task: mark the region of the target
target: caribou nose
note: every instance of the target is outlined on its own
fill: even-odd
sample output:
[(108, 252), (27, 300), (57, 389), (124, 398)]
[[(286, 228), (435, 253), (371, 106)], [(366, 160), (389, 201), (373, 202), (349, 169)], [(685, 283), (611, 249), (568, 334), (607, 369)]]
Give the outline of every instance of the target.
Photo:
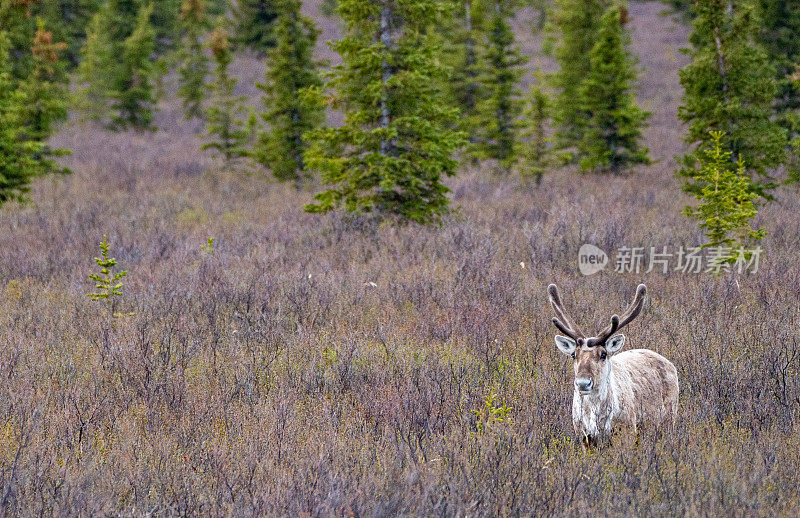
[(590, 392), (594, 381), (590, 378), (575, 378), (575, 385), (577, 389), (580, 393), (585, 394)]

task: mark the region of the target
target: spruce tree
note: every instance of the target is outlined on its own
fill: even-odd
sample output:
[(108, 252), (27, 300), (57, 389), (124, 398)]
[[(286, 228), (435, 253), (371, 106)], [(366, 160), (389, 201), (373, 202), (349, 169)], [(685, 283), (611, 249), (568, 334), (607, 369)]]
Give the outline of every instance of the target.
[(731, 152), (724, 148), (724, 136), (722, 132), (712, 131), (709, 135), (710, 147), (702, 150), (698, 158), (700, 166), (693, 174), (686, 190), (694, 195), (700, 202), (697, 207), (686, 207), (684, 214), (699, 221), (699, 226), (705, 233), (708, 240), (704, 247), (729, 247), (734, 254), (734, 248), (745, 246), (749, 241), (761, 239), (765, 233), (764, 229), (752, 229), (751, 222), (758, 212), (754, 203), (760, 196), (752, 191), (750, 179), (747, 175), (744, 162), (739, 161), (735, 173), (731, 168)]
[[(772, 186), (770, 171), (785, 162), (787, 141), (786, 132), (772, 118), (772, 105), (776, 95), (775, 71), (762, 47), (755, 39), (758, 19), (753, 5), (749, 0), (697, 0), (694, 9), (695, 18), (690, 39), (692, 46), (688, 53), (693, 61), (680, 72), (680, 79), (685, 91), (682, 104), (679, 109), (679, 117), (689, 128), (685, 141), (689, 144), (698, 144), (699, 149), (711, 148), (712, 143), (709, 131), (722, 131), (721, 144), (735, 163), (743, 162), (753, 181), (753, 188), (761, 192)], [(681, 160), (681, 175), (692, 177), (698, 161), (697, 152), (688, 152)]]
[(153, 71), (153, 56), (155, 40), (155, 32), (150, 23), (150, 17), (152, 10), (152, 4), (148, 4), (139, 10), (136, 26), (131, 34), (124, 42), (122, 50), (121, 60), (113, 94), (113, 101), (114, 115), (112, 119), (115, 126), (119, 128), (130, 127), (137, 129), (152, 129), (152, 110), (156, 101), (153, 91), (152, 77)]
[(579, 91), (579, 101), (582, 111), (587, 114), (582, 140), (578, 144), (581, 168), (585, 170), (595, 170), (619, 173), (632, 164), (649, 163), (648, 150), (640, 145), (641, 131), (649, 114), (637, 107), (631, 91), (636, 79), (635, 61), (628, 51), (629, 37), (622, 23), (620, 10), (612, 6), (602, 17), (597, 40), (590, 54), (590, 70)]
[(80, 61), (77, 72), (78, 83), (75, 94), (76, 105), (83, 113), (83, 118), (87, 120), (106, 122), (109, 116), (111, 96), (114, 86), (114, 63), (112, 59), (114, 46), (110, 40), (108, 27), (109, 21), (107, 8), (103, 8), (92, 17), (86, 35), (86, 41), (80, 51)]
[[(758, 40), (763, 46), (770, 60), (775, 67), (778, 84), (778, 93), (775, 108), (782, 115), (789, 116), (800, 109), (800, 93), (792, 83), (791, 76), (795, 71), (795, 67), (800, 61), (800, 3), (769, 0), (759, 0), (760, 14), (760, 23), (758, 23)], [(791, 129), (793, 133), (800, 132), (800, 121), (795, 119), (791, 121), (785, 121), (784, 125)]]
[(523, 140), (519, 144), (520, 149), (517, 154), (518, 158), (518, 170), (523, 183), (527, 185), (533, 179), (538, 186), (550, 162), (550, 155), (549, 144), (550, 140), (547, 136), (547, 126), (549, 119), (550, 102), (541, 87), (541, 79), (536, 84), (531, 86), (527, 96), (523, 113), (524, 128), (520, 135)]
[(233, 58), (230, 44), (226, 32), (219, 27), (210, 35), (208, 44), (212, 52), (216, 64), (213, 81), (208, 87), (211, 92), (211, 98), (206, 113), (208, 142), (201, 149), (212, 149), (225, 159), (226, 166), (231, 166), (237, 159), (249, 155), (246, 147), (249, 135), (240, 115), (244, 112), (243, 102), (244, 98), (235, 95), (236, 78), (231, 77), (228, 73), (228, 67)]
[(303, 134), (318, 127), (324, 121), (324, 110), (318, 105), (304, 101), (302, 93), (305, 89), (322, 86), (313, 54), (318, 32), (312, 20), (300, 13), (301, 4), (300, 0), (282, 0), (278, 3), (279, 15), (276, 31), (277, 46), (269, 52), (267, 60), (266, 82), (257, 86), (264, 92), (263, 103), (266, 111), (262, 115), (263, 120), (269, 125), (269, 129), (260, 134), (254, 150), (254, 158), (260, 163), (270, 168), (274, 176), (280, 180), (299, 181), (305, 168), (303, 156), (307, 146)]
[(139, 16), (144, 0), (108, 0), (107, 6), (108, 14), (110, 21), (108, 28), (109, 32), (108, 37), (118, 48), (117, 50), (121, 52), (124, 42), (134, 31), (140, 21)]
[(207, 27), (206, 8), (204, 0), (184, 0), (181, 9), (181, 23), (183, 31), (183, 44), (178, 54), (179, 66), (179, 85), (177, 93), (182, 100), (182, 105), (186, 119), (197, 118), (202, 118), (204, 114), (202, 106), (206, 91), (205, 82), (209, 67), (209, 61), (205, 54), (202, 39)]
[(52, 33), (46, 30), (42, 19), (37, 20), (38, 29), (32, 41), (33, 68), (30, 75), (20, 86), (26, 101), (21, 113), (24, 124), (24, 139), (43, 143), (33, 158), (39, 162), (42, 173), (58, 172), (65, 173), (70, 171), (57, 165), (51, 158), (69, 153), (62, 149), (52, 149), (46, 142), (52, 134), (56, 123), (67, 118), (68, 89), (64, 82), (64, 62), (60, 57), (67, 47), (64, 42), (53, 42)]
[[(795, 135), (790, 141), (790, 150), (788, 154), (787, 169), (788, 176), (787, 183), (800, 183), (800, 135)], [(800, 62), (796, 66), (795, 73), (790, 76), (790, 80), (795, 89), (800, 90)]]
[(773, 107), (777, 115), (776, 120), (786, 129), (790, 143), (786, 167), (790, 181), (797, 181), (800, 177), (800, 88), (796, 83), (797, 67), (800, 62), (800, 2), (781, 2), (770, 0), (760, 0), (760, 18), (758, 38), (764, 47), (771, 62), (776, 67), (777, 97)]
[(590, 54), (596, 42), (602, 16), (606, 9), (610, 4), (610, 0), (556, 0), (555, 7), (551, 20), (554, 28), (560, 37), (554, 56), (560, 68), (551, 78), (553, 88), (559, 92), (553, 103), (553, 119), (555, 127), (554, 147), (562, 152), (562, 157), (568, 160), (574, 158), (574, 148), (583, 138), (584, 123), (586, 114), (579, 102), (581, 84), (590, 70)]
[(183, 28), (181, 16), (183, 7), (183, 0), (149, 0), (153, 6), (153, 11), (151, 14), (150, 19), (155, 35), (154, 51), (157, 56), (162, 56), (179, 45)]
[(441, 183), (442, 177), (455, 174), (458, 163), (452, 156), (464, 143), (463, 135), (453, 129), (458, 111), (449, 105), (445, 85), (448, 73), (441, 65), (440, 38), (432, 29), (435, 24), (445, 23), (452, 7), (450, 3), (439, 0), (380, 0), (339, 0), (339, 13), (347, 27), (347, 36), (331, 45), (341, 55), (343, 64), (334, 68), (329, 85), (335, 92), (330, 98), (333, 107), (345, 109), (345, 121), (341, 127), (330, 127), (310, 132), (310, 146), (305, 156), (308, 169), (321, 171), (327, 190), (315, 196), (316, 203), (305, 207), (309, 212), (326, 212), (341, 206), (350, 212), (371, 212), (383, 217), (392, 215), (422, 223), (437, 219), (448, 208), (447, 187)]
[(486, 89), (481, 88), (480, 76), (481, 72), (481, 53), (485, 46), (486, 34), (483, 30), (485, 22), (485, 0), (464, 0), (456, 3), (456, 8), (449, 24), (440, 27), (444, 40), (443, 52), (445, 60), (452, 69), (451, 78), (449, 82), (451, 95), (459, 109), (459, 128), (467, 133), (473, 141), (478, 123), (478, 104), (486, 95)]
[(48, 29), (52, 34), (55, 41), (64, 41), (67, 46), (64, 53), (64, 58), (70, 69), (79, 63), (79, 51), (86, 37), (85, 32), (93, 15), (100, 9), (104, 2), (97, 0), (37, 0), (31, 7), (32, 14), (43, 19)]
[(233, 41), (238, 47), (246, 47), (261, 55), (265, 55), (269, 49), (275, 46), (275, 39), (274, 28), (278, 14), (275, 0), (236, 0), (233, 12), (234, 36)]
[(33, 57), (33, 68), (29, 77), (21, 84), (27, 99), (24, 116), (26, 123), (26, 132), (29, 137), (38, 141), (46, 141), (52, 133), (54, 124), (65, 119), (67, 115), (67, 89), (64, 84), (65, 72), (61, 54), (68, 48), (64, 42), (53, 42), (52, 33), (46, 30), (43, 19), (39, 18), (37, 22), (37, 31), (32, 41), (31, 53)]
[(493, 0), (489, 5), (487, 28), (487, 47), (480, 81), (486, 90), (486, 98), (480, 101), (477, 108), (477, 123), (478, 139), (473, 149), (477, 156), (497, 160), (501, 167), (507, 170), (513, 162), (519, 124), (517, 120), (521, 112), (522, 106), (518, 84), (524, 72), (522, 66), (527, 62), (514, 43), (514, 35), (508, 21), (515, 14), (515, 2)]
[(4, 31), (0, 31), (0, 206), (7, 201), (24, 201), (30, 188), (29, 184), (35, 178), (45, 173), (42, 167), (42, 161), (38, 158), (43, 150), (43, 144), (26, 137), (24, 113), (27, 101), (24, 90), (20, 89), (14, 77), (9, 51), (12, 43)]
[(0, 5), (0, 30), (4, 32), (7, 40), (7, 49), (10, 59), (9, 67), (12, 78), (21, 81), (30, 75), (33, 65), (33, 56), (30, 51), (31, 41), (36, 30), (36, 22), (31, 12), (31, 6), (40, 0), (17, 1), (1, 0)]

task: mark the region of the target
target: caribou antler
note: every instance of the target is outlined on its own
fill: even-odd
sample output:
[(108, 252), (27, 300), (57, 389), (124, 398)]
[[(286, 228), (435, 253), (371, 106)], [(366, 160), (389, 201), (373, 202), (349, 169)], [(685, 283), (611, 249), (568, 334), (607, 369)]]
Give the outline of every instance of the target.
[(631, 304), (625, 312), (622, 317), (615, 315), (611, 316), (611, 323), (599, 333), (599, 335), (592, 341), (594, 345), (601, 345), (616, 332), (628, 324), (638, 316), (642, 308), (647, 289), (644, 284), (639, 284), (636, 291), (634, 299)]
[(552, 320), (555, 326), (563, 333), (577, 342), (582, 342), (586, 335), (576, 326), (570, 320), (567, 316), (564, 310), (558, 290), (555, 284), (550, 284), (548, 288), (549, 299), (554, 311), (556, 315)]

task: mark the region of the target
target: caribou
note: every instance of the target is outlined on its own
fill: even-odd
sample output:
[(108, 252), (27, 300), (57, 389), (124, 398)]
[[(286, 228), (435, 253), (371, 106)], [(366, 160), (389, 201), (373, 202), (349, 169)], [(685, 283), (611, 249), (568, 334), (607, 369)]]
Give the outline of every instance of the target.
[(638, 286), (632, 303), (621, 317), (615, 314), (606, 327), (595, 336), (586, 336), (571, 320), (565, 312), (557, 286), (552, 283), (548, 288), (549, 299), (555, 314), (552, 322), (564, 335), (555, 335), (557, 349), (574, 360), (574, 389), (572, 405), (572, 414), (574, 429), (584, 448), (595, 448), (608, 443), (615, 431), (624, 426), (630, 428), (636, 436), (640, 424), (644, 422), (659, 424), (669, 419), (673, 425), (677, 419), (679, 387), (676, 368), (670, 361), (653, 351), (646, 349), (637, 349), (620, 352), (625, 343), (625, 336), (618, 332), (636, 318), (641, 311), (647, 290), (643, 283)]

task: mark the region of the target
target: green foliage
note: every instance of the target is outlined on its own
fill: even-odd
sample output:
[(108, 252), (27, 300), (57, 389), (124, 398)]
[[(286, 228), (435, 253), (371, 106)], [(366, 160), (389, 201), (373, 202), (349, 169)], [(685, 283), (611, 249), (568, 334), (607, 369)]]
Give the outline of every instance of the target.
[(208, 16), (212, 19), (218, 19), (226, 16), (230, 13), (231, 9), (231, 0), (206, 0), (207, 4), (207, 12)]
[(36, 177), (48, 172), (41, 158), (44, 148), (43, 144), (27, 136), (25, 131), (26, 121), (25, 116), (28, 99), (24, 90), (19, 88), (12, 75), (12, 68), (9, 56), (10, 41), (5, 32), (0, 31), (0, 205), (10, 200), (25, 201), (30, 188), (29, 184)]
[(215, 245), (214, 247), (215, 238), (211, 237), (206, 239), (205, 243), (201, 245), (201, 250), (204, 255), (209, 255), (213, 254), (216, 250)]
[(152, 61), (151, 75), (152, 91), (153, 98), (157, 100), (163, 98), (167, 95), (166, 88), (166, 82), (165, 80), (170, 71), (170, 58), (163, 56)]
[(117, 271), (113, 271), (117, 263), (116, 259), (108, 257), (109, 245), (105, 234), (99, 245), (101, 252), (101, 256), (94, 258), (95, 263), (100, 267), (99, 273), (93, 273), (89, 275), (90, 279), (96, 283), (94, 287), (95, 291), (88, 293), (87, 296), (93, 300), (98, 301), (104, 301), (111, 307), (115, 298), (121, 296), (123, 284), (121, 280), (127, 275), (127, 271), (123, 270)]
[(260, 130), (259, 117), (254, 107), (250, 107), (248, 111), (248, 115), (246, 124), (248, 137), (247, 140), (248, 144), (252, 147), (256, 144)]
[[(180, 42), (183, 29), (181, 16), (183, 8), (183, 0), (149, 0), (153, 6), (153, 11), (150, 17), (150, 21), (155, 32), (155, 53), (160, 56), (172, 49)], [(147, 0), (137, 0), (141, 2)]]
[(498, 424), (513, 424), (510, 417), (513, 407), (507, 406), (505, 398), (503, 398), (502, 405), (498, 406), (496, 399), (498, 395), (491, 393), (485, 397), (482, 409), (472, 411), (476, 419), (476, 426), (477, 432), (481, 434), (485, 433)]
[(225, 159), (226, 165), (230, 166), (234, 161), (249, 154), (246, 148), (249, 135), (240, 117), (244, 110), (243, 103), (245, 98), (235, 95), (236, 78), (231, 77), (228, 73), (228, 68), (233, 58), (229, 41), (226, 32), (219, 26), (209, 37), (209, 44), (216, 64), (213, 81), (208, 87), (211, 93), (211, 102), (206, 111), (208, 143), (204, 144), (201, 149), (213, 149)]
[[(785, 117), (791, 115), (788, 113), (800, 109), (800, 91), (792, 83), (791, 77), (795, 70), (795, 66), (800, 62), (800, 2), (783, 2), (771, 0), (758, 0), (759, 9), (758, 40), (764, 48), (771, 63), (775, 66), (778, 91), (775, 109)], [(792, 121), (784, 120), (785, 125), (791, 128), (794, 134), (800, 131), (800, 123), (796, 119)]]
[(209, 61), (204, 52), (202, 38), (207, 28), (206, 4), (204, 0), (184, 0), (181, 9), (181, 26), (183, 30), (183, 42), (178, 54), (178, 63), (179, 85), (177, 93), (182, 100), (183, 113), (187, 119), (204, 117), (203, 103), (206, 93), (205, 82), (209, 69)]
[(704, 247), (735, 247), (744, 246), (747, 241), (761, 239), (765, 234), (764, 228), (752, 230), (751, 221), (758, 214), (754, 202), (760, 196), (753, 191), (750, 179), (745, 172), (745, 164), (740, 161), (736, 173), (732, 169), (731, 152), (725, 149), (723, 132), (713, 131), (709, 133), (712, 147), (704, 149), (700, 158), (700, 168), (694, 171), (685, 190), (693, 194), (701, 202), (697, 208), (686, 207), (684, 214), (700, 222), (699, 227), (704, 231), (708, 241)]
[(529, 0), (528, 4), (533, 8), (536, 13), (536, 22), (533, 28), (533, 34), (540, 33), (546, 28), (548, 20), (548, 15), (551, 9), (552, 0)]
[[(329, 85), (334, 92), (328, 99), (332, 107), (345, 109), (345, 121), (341, 127), (316, 129), (308, 135), (309, 148), (305, 156), (307, 168), (321, 171), (323, 182), (330, 187), (315, 197), (316, 203), (305, 207), (309, 212), (326, 212), (341, 206), (350, 212), (373, 212), (382, 216), (395, 215), (407, 220), (426, 222), (437, 219), (448, 208), (447, 189), (441, 182), (442, 177), (456, 174), (457, 163), (452, 156), (464, 143), (463, 135), (453, 129), (458, 111), (449, 105), (444, 84), (448, 76), (441, 62), (440, 38), (431, 27), (450, 16), (451, 3), (435, 0), (417, 0), (372, 2), (367, 0), (340, 0), (339, 13), (347, 26), (347, 35), (330, 46), (342, 56), (343, 64), (334, 68)], [(322, 102), (322, 93), (318, 91), (317, 102)]]
[[(66, 47), (62, 42), (53, 42), (52, 33), (46, 30), (42, 19), (36, 19), (37, 30), (27, 42), (25, 47), (14, 50), (16, 56), (22, 56), (19, 60), (11, 58), (12, 42), (6, 31), (0, 33), (0, 204), (9, 200), (25, 201), (31, 179), (44, 174), (53, 173), (69, 173), (68, 169), (61, 167), (53, 161), (53, 157), (68, 154), (68, 150), (52, 149), (45, 143), (52, 133), (55, 124), (66, 117), (67, 90), (64, 84), (65, 79), (64, 66), (61, 56)], [(0, 18), (6, 21), (27, 22), (27, 17), (11, 16), (18, 13), (9, 5), (3, 3)], [(28, 65), (16, 69), (17, 74), (26, 71), (27, 77), (15, 78), (15, 61), (24, 61)]]
[(113, 21), (110, 37), (113, 42), (120, 44), (133, 34), (137, 27), (141, 24), (140, 15), (142, 8), (149, 8), (150, 12), (148, 17), (149, 25), (154, 34), (153, 53), (159, 57), (175, 46), (180, 40), (182, 30), (181, 23), (182, 0), (108, 0), (108, 5)]
[(110, 22), (108, 8), (103, 8), (93, 16), (87, 30), (86, 41), (80, 51), (81, 59), (77, 69), (78, 85), (75, 96), (77, 107), (83, 111), (85, 119), (104, 122), (109, 118), (111, 96), (114, 86), (114, 64), (112, 60), (114, 53), (114, 48), (109, 37), (109, 26)]
[(320, 7), (320, 12), (325, 16), (329, 18), (335, 16), (338, 5), (338, 0), (322, 0)]
[(4, 0), (0, 2), (0, 31), (4, 31), (6, 42), (6, 50), (11, 59), (8, 65), (11, 78), (21, 81), (30, 75), (33, 65), (33, 56), (30, 51), (31, 40), (36, 30), (36, 22), (30, 11), (31, 2)]
[(281, 0), (277, 5), (280, 13), (276, 30), (277, 45), (268, 54), (265, 83), (257, 86), (264, 92), (263, 101), (265, 111), (262, 115), (263, 120), (269, 125), (269, 129), (261, 133), (253, 151), (255, 160), (271, 169), (274, 176), (283, 181), (290, 180), (299, 181), (305, 168), (303, 157), (307, 145), (303, 137), (305, 133), (318, 127), (324, 120), (324, 110), (318, 104), (306, 102), (301, 94), (304, 89), (321, 87), (321, 81), (313, 55), (318, 33), (312, 20), (300, 14), (301, 2), (297, 0)]
[(676, 13), (680, 14), (683, 18), (688, 18), (691, 16), (692, 12), (691, 13), (692, 0), (662, 0), (665, 4), (671, 7)]
[[(687, 52), (693, 61), (679, 73), (685, 92), (678, 116), (689, 128), (685, 140), (689, 144), (699, 143), (698, 149), (708, 148), (713, 144), (709, 136), (711, 130), (724, 132), (721, 142), (722, 147), (731, 152), (733, 162), (744, 162), (751, 177), (761, 176), (761, 181), (753, 180), (753, 187), (761, 192), (773, 186), (768, 172), (786, 162), (787, 132), (772, 119), (772, 107), (776, 94), (775, 71), (762, 47), (755, 39), (758, 21), (754, 7), (749, 0), (697, 0), (694, 9), (695, 18), (690, 41), (693, 47)], [(680, 174), (691, 177), (698, 159), (698, 152), (690, 152), (682, 157)]]
[(649, 114), (637, 107), (631, 92), (636, 79), (635, 61), (627, 49), (630, 39), (622, 23), (620, 10), (612, 6), (603, 15), (596, 42), (590, 53), (590, 69), (579, 90), (581, 111), (587, 114), (582, 138), (578, 143), (581, 168), (618, 173), (633, 164), (650, 162), (647, 149), (639, 145), (642, 129)]
[(508, 169), (515, 159), (514, 153), (517, 139), (518, 126), (517, 119), (521, 113), (522, 105), (518, 84), (524, 72), (521, 66), (527, 62), (514, 43), (514, 35), (508, 21), (514, 15), (515, 3), (495, 0), (487, 6), (490, 14), (487, 29), (487, 46), (479, 80), (486, 92), (485, 97), (477, 105), (477, 123), (478, 139), (472, 150), (478, 157), (496, 159), (503, 168)]
[(60, 56), (67, 47), (63, 42), (53, 42), (52, 33), (46, 30), (42, 19), (37, 19), (38, 28), (29, 51), (33, 56), (33, 68), (28, 78), (19, 85), (26, 99), (21, 114), (24, 125), (25, 139), (42, 143), (41, 147), (34, 155), (34, 159), (38, 162), (43, 173), (69, 173), (69, 170), (58, 165), (50, 158), (70, 154), (66, 149), (52, 149), (46, 142), (52, 134), (56, 123), (66, 119), (67, 113), (68, 90), (64, 80), (64, 63)]
[(790, 142), (787, 167), (790, 182), (800, 179), (800, 123), (800, 86), (797, 82), (797, 67), (800, 62), (800, 2), (778, 2), (770, 0), (759, 0), (760, 18), (758, 37), (776, 71), (777, 93), (773, 108), (777, 115), (776, 121), (786, 129)]
[(525, 104), (523, 115), (525, 126), (520, 136), (526, 140), (519, 142), (518, 161), (517, 168), (524, 184), (529, 184), (532, 178), (538, 186), (551, 160), (549, 149), (549, 139), (546, 134), (549, 117), (549, 108), (550, 104), (547, 95), (543, 92), (539, 83), (531, 86)]
[(458, 128), (468, 133), (473, 141), (478, 122), (477, 106), (487, 93), (481, 87), (480, 77), (481, 69), (481, 53), (485, 46), (487, 32), (483, 30), (485, 23), (485, 0), (465, 0), (456, 4), (455, 15), (451, 17), (449, 24), (439, 24), (443, 37), (443, 59), (452, 69), (449, 85), (449, 92), (459, 109)]
[[(143, 0), (108, 0), (107, 6), (110, 22), (108, 26), (109, 34), (109, 38), (115, 45), (120, 46), (134, 31), (140, 20), (140, 14)], [(148, 21), (150, 16), (148, 14)]]
[(115, 126), (119, 128), (130, 127), (137, 129), (152, 129), (152, 110), (156, 101), (153, 90), (153, 57), (155, 41), (155, 32), (150, 22), (153, 4), (148, 4), (139, 10), (136, 26), (132, 33), (124, 41), (118, 75), (115, 82), (114, 90), (112, 94), (114, 113), (112, 120)]
[(789, 153), (789, 157), (790, 162), (787, 166), (788, 174), (787, 183), (800, 183), (800, 136), (799, 136), (792, 139), (790, 143), (791, 152)]
[(237, 0), (233, 12), (234, 36), (233, 41), (237, 46), (246, 47), (262, 55), (266, 54), (269, 49), (276, 45), (274, 30), (278, 14), (275, 0)]
[(551, 78), (552, 87), (559, 92), (553, 103), (553, 118), (555, 129), (554, 147), (562, 152), (565, 159), (573, 158), (571, 151), (583, 138), (585, 125), (586, 113), (579, 102), (581, 85), (591, 69), (590, 56), (597, 40), (602, 15), (610, 4), (610, 0), (555, 0), (555, 8), (551, 20), (553, 29), (559, 36), (555, 57), (560, 69)]
[(33, 39), (30, 51), (33, 57), (33, 69), (23, 84), (29, 103), (27, 107), (26, 119), (28, 126), (28, 134), (37, 140), (45, 140), (51, 135), (53, 123), (66, 119), (66, 97), (67, 89), (64, 84), (66, 76), (61, 55), (66, 49), (66, 44), (62, 42), (54, 42), (52, 33), (45, 28), (44, 22), (40, 17), (37, 21), (37, 31)]
[(32, 6), (32, 14), (43, 19), (46, 25), (51, 32), (55, 41), (62, 41), (66, 43), (66, 48), (64, 54), (67, 63), (71, 68), (79, 63), (79, 51), (86, 37), (86, 30), (93, 15), (100, 10), (104, 2), (97, 0), (37, 0)]

